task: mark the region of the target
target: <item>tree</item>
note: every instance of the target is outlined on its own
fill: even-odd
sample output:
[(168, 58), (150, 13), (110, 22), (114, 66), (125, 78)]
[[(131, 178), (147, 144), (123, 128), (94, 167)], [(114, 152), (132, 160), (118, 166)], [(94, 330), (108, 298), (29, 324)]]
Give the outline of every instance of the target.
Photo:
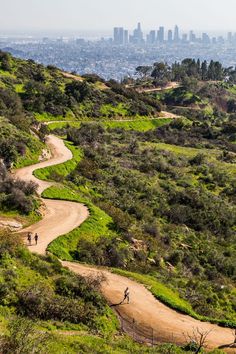
[(154, 67), (152, 73), (151, 72), (151, 77), (152, 77), (160, 83), (163, 82), (163, 81), (167, 83), (171, 78), (171, 75), (170, 68), (166, 63), (160, 62), (156, 62), (155, 64), (154, 62)]
[(91, 90), (86, 82), (73, 81), (73, 82), (66, 84), (65, 89), (65, 94), (68, 96), (72, 96), (77, 102), (81, 102), (90, 94)]
[(152, 67), (153, 66), (138, 66), (136, 69), (137, 75), (138, 73), (141, 77), (142, 78), (146, 78), (150, 73), (151, 75)]
[(203, 81), (207, 80), (208, 66), (206, 60), (202, 63), (201, 68), (201, 73), (202, 79)]
[(10, 168), (12, 163), (16, 162), (17, 158), (17, 150), (15, 146), (11, 141), (10, 139), (2, 139), (0, 142), (0, 156), (3, 160), (7, 168)]
[(186, 350), (187, 348), (191, 348), (193, 349), (195, 354), (199, 354), (202, 349), (207, 347), (207, 339), (209, 335), (211, 332), (211, 330), (205, 331), (198, 328), (196, 328), (192, 331), (194, 332), (190, 335), (189, 334), (186, 336), (189, 341), (189, 345), (188, 343)]

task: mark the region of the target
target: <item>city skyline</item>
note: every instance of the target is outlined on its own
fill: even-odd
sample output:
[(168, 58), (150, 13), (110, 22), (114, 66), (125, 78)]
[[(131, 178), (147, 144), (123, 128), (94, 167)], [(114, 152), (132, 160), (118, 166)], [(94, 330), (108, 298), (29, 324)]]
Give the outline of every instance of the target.
[(141, 22), (138, 22), (137, 27), (130, 31), (122, 27), (114, 27), (113, 32), (113, 38), (112, 42), (116, 45), (123, 45), (134, 44), (139, 45), (148, 44), (152, 45), (159, 44), (166, 42), (170, 44), (199, 43), (199, 42), (207, 45), (221, 43), (219, 44), (223, 44), (226, 42), (230, 44), (236, 44), (236, 32), (227, 32), (226, 36), (220, 35), (214, 36), (207, 32), (200, 32), (200, 35), (193, 30), (185, 31), (181, 30), (177, 24), (172, 28), (167, 28), (161, 25), (158, 29), (151, 29), (146, 35), (142, 28)]

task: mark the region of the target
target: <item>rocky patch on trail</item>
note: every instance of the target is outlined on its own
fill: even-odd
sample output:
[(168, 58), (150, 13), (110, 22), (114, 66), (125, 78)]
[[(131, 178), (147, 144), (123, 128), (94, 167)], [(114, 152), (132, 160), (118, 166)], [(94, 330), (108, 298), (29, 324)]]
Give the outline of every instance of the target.
[(23, 225), (19, 222), (15, 220), (11, 220), (5, 219), (0, 218), (0, 228), (7, 228), (11, 230), (12, 231), (17, 231), (22, 229)]

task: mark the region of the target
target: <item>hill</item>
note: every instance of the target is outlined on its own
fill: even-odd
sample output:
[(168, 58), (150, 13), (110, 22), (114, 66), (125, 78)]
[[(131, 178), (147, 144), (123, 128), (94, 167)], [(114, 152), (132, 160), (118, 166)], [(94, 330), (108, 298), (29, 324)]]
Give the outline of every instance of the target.
[[(235, 278), (236, 266), (235, 232), (236, 214), (235, 202), (236, 140), (234, 105), (236, 93), (234, 84), (221, 81), (186, 80), (178, 87), (162, 91), (140, 93), (115, 82), (105, 82), (92, 74), (82, 77), (64, 73), (53, 67), (46, 68), (31, 61), (21, 61), (1, 52), (0, 85), (0, 156), (2, 160), (0, 174), (0, 210), (3, 217), (15, 216), (25, 224), (33, 223), (40, 218), (39, 208), (41, 201), (36, 193), (37, 185), (16, 180), (10, 173), (10, 169), (31, 164), (46, 156), (45, 138), (49, 130), (64, 138), (73, 155), (73, 160), (60, 165), (36, 171), (35, 175), (41, 179), (58, 181), (58, 185), (45, 191), (44, 198), (78, 201), (88, 205), (91, 217), (80, 227), (54, 241), (49, 247), (49, 251), (61, 259), (111, 267), (114, 271), (137, 280), (148, 286), (156, 297), (173, 308), (197, 318), (232, 327), (236, 326)], [(9, 243), (9, 233), (5, 231), (0, 239), (2, 284), (9, 278), (9, 287), (3, 288), (0, 298), (3, 328), (25, 328), (29, 317), (37, 320), (36, 335), (39, 328), (52, 329), (61, 339), (52, 339), (53, 345), (71, 347), (71, 352), (90, 351), (88, 341), (93, 340), (93, 350), (100, 343), (106, 352), (147, 352), (155, 352), (150, 349), (141, 347), (126, 339), (122, 341), (118, 331), (119, 325), (99, 292), (99, 286), (65, 271), (53, 257), (32, 256), (16, 237)], [(183, 118), (159, 119), (161, 107), (166, 108)], [(169, 346), (153, 349), (162, 353), (181, 353), (181, 349)], [(82, 332), (81, 338), (65, 339), (66, 330)], [(85, 318), (76, 317), (72, 310), (78, 307)], [(34, 286), (30, 288), (28, 279), (35, 279)], [(112, 346), (108, 338), (117, 338)], [(13, 322), (8, 320), (11, 313), (15, 316)], [(65, 306), (71, 308), (66, 318)], [(25, 318), (19, 324), (18, 319), (20, 315)], [(9, 345), (9, 338), (4, 337), (4, 341)], [(95, 333), (101, 337), (90, 337)], [(45, 297), (48, 301), (40, 302)], [(64, 333), (57, 333), (57, 328)]]

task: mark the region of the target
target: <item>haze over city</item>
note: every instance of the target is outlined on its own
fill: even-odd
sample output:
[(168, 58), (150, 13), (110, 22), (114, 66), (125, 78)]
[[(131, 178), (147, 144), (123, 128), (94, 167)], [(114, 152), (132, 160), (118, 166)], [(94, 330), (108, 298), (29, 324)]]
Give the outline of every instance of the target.
[(156, 0), (119, 0), (101, 0), (97, 1), (91, 0), (10, 0), (0, 0), (1, 9), (0, 18), (0, 31), (89, 31), (93, 30), (106, 32), (111, 30), (113, 26), (123, 26), (131, 29), (138, 20), (142, 22), (144, 30), (148, 30), (160, 24), (169, 27), (173, 27), (176, 23), (180, 24), (184, 30), (188, 30), (193, 29), (197, 30), (222, 31), (236, 30), (235, 18), (236, 4), (234, 0), (217, 1), (211, 0), (206, 1), (202, 0), (168, 0), (164, 1)]

